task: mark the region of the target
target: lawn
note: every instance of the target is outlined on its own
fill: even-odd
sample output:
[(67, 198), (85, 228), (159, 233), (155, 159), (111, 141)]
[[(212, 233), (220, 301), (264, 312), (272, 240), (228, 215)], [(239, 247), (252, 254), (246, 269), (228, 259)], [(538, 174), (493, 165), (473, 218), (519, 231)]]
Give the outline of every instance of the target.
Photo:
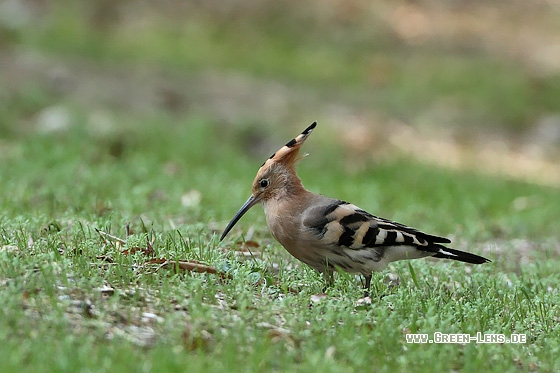
[[(50, 1), (47, 12), (21, 27), (0, 18), (0, 59), (5, 73), (0, 75), (0, 304), (0, 357), (3, 372), (223, 371), (428, 372), (500, 372), (559, 371), (560, 325), (558, 202), (560, 189), (473, 167), (443, 168), (387, 147), (390, 126), (410, 126), (441, 140), (453, 133), (456, 146), (509, 144), (516, 151), (535, 131), (535, 123), (558, 114), (559, 74), (536, 72), (520, 61), (463, 40), (454, 48), (436, 43), (408, 44), (385, 24), (388, 2), (375, 3), (386, 13), (362, 16), (355, 10), (347, 14), (359, 22), (352, 26), (344, 19), (303, 12), (290, 0), (269, 8), (240, 1), (225, 13), (211, 1), (201, 10), (163, 5), (157, 9), (118, 2)], [(299, 164), (299, 174), (309, 190), (349, 201), (370, 212), (453, 240), (451, 247), (487, 257), (493, 262), (477, 266), (435, 259), (398, 262), (373, 277), (371, 301), (363, 298), (360, 279), (340, 272), (324, 295), (322, 277), (290, 256), (270, 235), (260, 205), (248, 212), (222, 243), (217, 238), (249, 195), (254, 175), (262, 161), (315, 120), (319, 123), (302, 150), (311, 154)], [(407, 343), (407, 334), (420, 333), (433, 338), (435, 333), (524, 335), (525, 343)], [(552, 149), (539, 149), (552, 159), (558, 154), (552, 139)], [(363, 138), (363, 126), (372, 129), (374, 139)], [(347, 139), (367, 140), (356, 147)], [(115, 6), (120, 17), (110, 18)]]
[[(63, 132), (30, 135), (4, 142), (1, 193), (1, 332), (5, 342), (0, 349), (5, 371), (74, 371), (159, 370), (230, 371), (296, 370), (353, 371), (374, 368), (379, 371), (451, 371), (552, 371), (558, 368), (558, 245), (554, 221), (558, 190), (473, 174), (444, 171), (408, 160), (384, 161), (352, 175), (345, 171), (345, 161), (326, 158), (323, 151), (337, 141), (323, 135), (306, 142), (312, 155), (301, 164), (301, 175), (308, 188), (355, 202), (369, 211), (436, 233), (453, 236), (456, 247), (489, 257), (493, 263), (477, 266), (433, 260), (396, 263), (375, 278), (371, 305), (361, 301), (360, 281), (342, 273), (323, 298), (321, 277), (289, 256), (268, 234), (260, 207), (249, 213), (222, 244), (216, 238), (248, 194), (253, 175), (263, 158), (247, 156), (242, 148), (223, 139), (234, 138), (229, 129), (201, 120), (176, 124), (161, 116), (157, 125), (137, 125), (123, 136), (96, 137), (79, 123)], [(437, 333), (526, 334), (526, 344), (407, 344), (406, 333)], [(161, 267), (161, 260), (200, 261), (217, 270), (217, 274), (192, 272)], [(515, 199), (537, 195), (537, 205), (515, 210)], [(125, 245), (97, 233), (96, 229), (125, 239), (125, 224), (130, 223), (131, 231)], [(153, 244), (154, 253), (147, 250), (146, 236)], [(122, 141), (117, 153), (115, 141)]]

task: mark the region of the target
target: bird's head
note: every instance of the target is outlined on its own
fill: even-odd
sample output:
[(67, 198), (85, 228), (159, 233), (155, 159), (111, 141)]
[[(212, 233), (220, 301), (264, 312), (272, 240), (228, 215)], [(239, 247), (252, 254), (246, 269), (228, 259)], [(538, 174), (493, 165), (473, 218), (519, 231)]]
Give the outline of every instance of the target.
[(224, 231), (220, 239), (222, 241), (237, 222), (251, 207), (260, 202), (266, 202), (273, 199), (281, 198), (285, 195), (293, 192), (295, 188), (301, 187), (301, 182), (295, 172), (295, 166), (297, 162), (302, 157), (298, 157), (300, 147), (315, 127), (317, 122), (313, 122), (310, 126), (305, 129), (300, 135), (290, 141), (267, 159), (259, 169), (252, 185), (252, 193), (249, 198), (234, 216)]

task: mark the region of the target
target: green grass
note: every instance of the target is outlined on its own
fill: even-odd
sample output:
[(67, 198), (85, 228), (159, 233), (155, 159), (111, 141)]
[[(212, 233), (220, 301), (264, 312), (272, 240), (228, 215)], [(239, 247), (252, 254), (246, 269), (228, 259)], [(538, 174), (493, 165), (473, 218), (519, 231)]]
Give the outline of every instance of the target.
[[(248, 156), (237, 129), (196, 118), (184, 122), (159, 114), (142, 118), (122, 118), (120, 129), (104, 136), (89, 130), (78, 109), (74, 114), (73, 127), (64, 132), (45, 135), (15, 132), (2, 142), (0, 177), (0, 303), (0, 357), (5, 372), (46, 371), (185, 371), (318, 371), (347, 372), (363, 370), (390, 371), (496, 371), (556, 371), (559, 351), (558, 235), (556, 225), (558, 190), (465, 172), (444, 171), (405, 159), (373, 163), (362, 172), (348, 174), (334, 142), (320, 125), (305, 146), (310, 155), (300, 166), (300, 175), (308, 189), (354, 202), (370, 212), (438, 234), (453, 235), (460, 248), (486, 255), (494, 262), (479, 266), (431, 260), (397, 263), (374, 278), (373, 305), (358, 304), (360, 283), (351, 276), (339, 274), (327, 297), (316, 303), (312, 295), (319, 293), (323, 285), (320, 276), (291, 257), (268, 234), (260, 206), (246, 215), (222, 244), (216, 236), (248, 196), (254, 172), (273, 149), (260, 157)], [(103, 242), (94, 227), (122, 237), (128, 221), (134, 230), (128, 246), (144, 245), (144, 227), (156, 233), (155, 251), (158, 258), (201, 261), (229, 273), (227, 280), (214, 274), (177, 273), (146, 262), (151, 259), (140, 252), (126, 256), (120, 247)], [(528, 335), (526, 344), (406, 344), (405, 333), (519, 333)], [(263, 256), (240, 262), (234, 254), (235, 242), (252, 227), (256, 228), (253, 238)], [(537, 196), (537, 205), (517, 212), (512, 201), (522, 196)], [(180, 197), (190, 190), (198, 190), (203, 195), (199, 205), (183, 206)], [(392, 288), (383, 280), (389, 271), (399, 276), (401, 284)], [(530, 254), (519, 253), (518, 239), (526, 239)], [(300, 128), (281, 130), (288, 140)], [(104, 285), (114, 288), (114, 295), (101, 292)], [(489, 242), (496, 250), (482, 252)], [(278, 274), (270, 268), (277, 263)]]

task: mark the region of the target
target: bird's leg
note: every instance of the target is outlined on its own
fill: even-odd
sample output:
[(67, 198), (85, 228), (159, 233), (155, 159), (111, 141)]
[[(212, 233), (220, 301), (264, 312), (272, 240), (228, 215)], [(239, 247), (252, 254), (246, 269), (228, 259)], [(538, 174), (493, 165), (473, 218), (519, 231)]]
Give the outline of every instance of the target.
[(325, 270), (323, 273), (323, 277), (325, 282), (325, 286), (322, 290), (324, 294), (325, 293), (328, 287), (333, 285), (334, 283), (334, 279), (333, 272), (329, 270)]
[(368, 297), (369, 295), (371, 285), (372, 275), (373, 274), (368, 274), (370, 275), (364, 275), (365, 279), (364, 293), (364, 297)]

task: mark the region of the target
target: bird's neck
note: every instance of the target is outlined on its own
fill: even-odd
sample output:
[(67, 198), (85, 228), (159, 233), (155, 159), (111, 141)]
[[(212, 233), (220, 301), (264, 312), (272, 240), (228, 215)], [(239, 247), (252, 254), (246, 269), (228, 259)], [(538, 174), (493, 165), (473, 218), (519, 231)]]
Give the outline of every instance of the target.
[(286, 183), (280, 191), (270, 198), (263, 201), (263, 205), (268, 224), (272, 223), (281, 224), (282, 217), (291, 216), (299, 216), (307, 207), (309, 199), (309, 196), (313, 194), (307, 190), (302, 184), (300, 179), (296, 177), (289, 180)]
[(293, 234), (299, 230), (301, 222), (301, 216), (307, 207), (310, 199), (309, 196), (313, 194), (308, 191), (300, 184), (290, 191), (293, 193), (286, 193), (280, 198), (274, 198), (263, 201), (263, 206), (266, 218), (267, 224), (273, 236), (290, 252), (294, 255), (292, 251), (297, 240)]

